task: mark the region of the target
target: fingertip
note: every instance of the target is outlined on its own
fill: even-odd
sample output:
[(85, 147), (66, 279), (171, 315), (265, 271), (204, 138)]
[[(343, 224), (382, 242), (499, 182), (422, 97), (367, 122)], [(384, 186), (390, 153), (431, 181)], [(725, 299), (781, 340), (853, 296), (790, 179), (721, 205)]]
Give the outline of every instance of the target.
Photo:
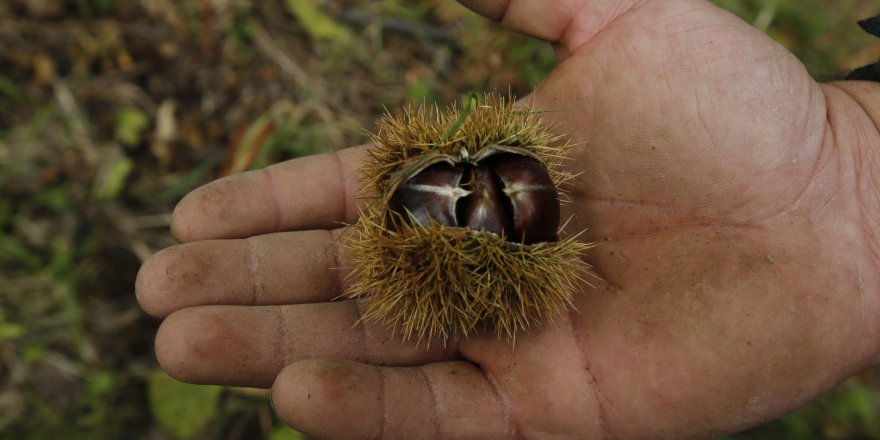
[(152, 267), (156, 264), (154, 260), (155, 255), (147, 259), (140, 267), (136, 276), (135, 285), (135, 294), (136, 300), (142, 309), (148, 314), (154, 317), (162, 317), (154, 313), (151, 294), (155, 289), (154, 285), (156, 280), (152, 277), (156, 270)]
[(240, 238), (256, 233), (271, 231), (277, 221), (277, 211), (266, 208), (272, 206), (272, 202), (264, 190), (262, 180), (255, 176), (255, 172), (247, 172), (225, 177), (202, 186), (189, 193), (176, 205), (172, 215), (172, 234), (182, 243), (215, 238)]
[(179, 327), (179, 317), (173, 314), (164, 320), (157, 332), (154, 342), (154, 349), (157, 361), (160, 367), (168, 374), (178, 380), (185, 382), (192, 382), (188, 369), (187, 356), (183, 355), (184, 350), (182, 348), (183, 344), (178, 331)]
[[(265, 328), (242, 328), (243, 323), (232, 311), (234, 306), (209, 306), (183, 309), (170, 314), (161, 325), (155, 338), (155, 351), (158, 363), (170, 375), (181, 381), (192, 383), (258, 387), (268, 387), (280, 368), (273, 344), (254, 344), (253, 332), (265, 332)], [(260, 322), (272, 322), (265, 315)], [(271, 310), (265, 309), (264, 314), (271, 314)]]
[(209, 374), (210, 366), (217, 363), (215, 358), (226, 354), (217, 347), (222, 347), (228, 335), (222, 328), (217, 326), (196, 309), (184, 309), (170, 314), (162, 323), (155, 338), (155, 354), (160, 367), (171, 376), (178, 380), (189, 383), (204, 384), (216, 384), (223, 381), (214, 374)]
[(378, 438), (381, 434), (375, 422), (382, 418), (382, 398), (378, 368), (346, 360), (330, 359), (314, 359), (296, 362), (286, 367), (277, 377), (272, 387), (271, 400), (277, 414), (283, 421), (295, 429), (308, 435), (331, 439), (366, 438)]
[(189, 214), (189, 201), (193, 193), (199, 189), (197, 189), (188, 194), (176, 204), (172, 212), (171, 229), (171, 233), (178, 241), (182, 243), (194, 240), (194, 237), (197, 235), (191, 226), (191, 220)]
[(208, 277), (215, 275), (216, 270), (212, 270), (214, 264), (211, 254), (187, 247), (192, 245), (178, 245), (161, 250), (148, 259), (141, 267), (137, 276), (135, 290), (137, 299), (141, 307), (150, 315), (159, 318), (164, 318), (174, 311), (190, 304), (192, 298), (186, 297), (189, 293), (197, 290), (210, 281)]
[(458, 0), (462, 5), (482, 16), (494, 21), (500, 21), (509, 4), (509, 0)]
[(150, 315), (157, 318), (163, 318), (169, 314), (171, 310), (167, 307), (166, 294), (169, 290), (167, 285), (170, 278), (168, 271), (178, 266), (171, 264), (171, 255), (175, 254), (176, 246), (159, 251), (144, 262), (137, 273), (135, 284), (135, 293), (137, 301), (143, 310)]
[(212, 231), (206, 219), (216, 219), (227, 211), (221, 197), (217, 194), (218, 190), (224, 190), (228, 197), (228, 181), (224, 178), (204, 185), (190, 192), (179, 201), (172, 212), (171, 231), (174, 236), (179, 242), (184, 243), (210, 238), (216, 235)]
[[(302, 401), (311, 399), (310, 393), (306, 392), (304, 399), (303, 394), (304, 387), (296, 385), (303, 383), (303, 379), (307, 374), (308, 361), (300, 361), (285, 367), (276, 378), (271, 388), (270, 398), (271, 404), (277, 415), (287, 424), (299, 430), (302, 429), (301, 419), (303, 414), (300, 410), (300, 406), (306, 406)], [(308, 411), (308, 408), (303, 408), (303, 411)]]
[(224, 225), (228, 225), (232, 219), (228, 217), (236, 212), (236, 193), (237, 181), (240, 175), (232, 175), (210, 182), (191, 191), (178, 202), (172, 213), (171, 229), (172, 233), (179, 242), (184, 243), (211, 238), (223, 238)]
[(356, 195), (360, 192), (357, 171), (366, 156), (366, 147), (355, 147), (331, 153), (307, 156), (276, 164), (266, 168), (228, 176), (207, 184), (192, 191), (177, 204), (172, 215), (172, 233), (181, 242), (211, 239), (243, 238), (273, 232), (333, 228), (344, 222), (354, 221), (358, 212)]

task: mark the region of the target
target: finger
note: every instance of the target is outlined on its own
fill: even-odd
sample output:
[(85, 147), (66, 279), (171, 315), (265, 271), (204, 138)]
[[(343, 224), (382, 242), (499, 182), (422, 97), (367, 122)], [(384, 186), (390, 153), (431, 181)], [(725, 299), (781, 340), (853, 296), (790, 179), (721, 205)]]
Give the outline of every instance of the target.
[(504, 403), (482, 372), (473, 364), (465, 362), (442, 362), (411, 368), (392, 368), (372, 366), (345, 360), (311, 360), (293, 363), (281, 373), (272, 388), (272, 402), (278, 414), (285, 422), (309, 436), (332, 439), (370, 438), (383, 439), (430, 439), (439, 438), (474, 439), (511, 438), (516, 433)]
[(264, 169), (228, 176), (201, 187), (188, 194), (175, 208), (172, 221), (172, 229), (176, 237), (183, 242), (216, 238), (239, 238), (280, 231), (335, 228), (342, 222), (353, 222), (358, 214), (355, 201), (358, 190), (357, 170), (365, 156), (366, 147), (355, 147), (332, 153), (304, 157), (273, 165)]
[(542, 0), (458, 0), (461, 4), (492, 20), (498, 21), (512, 30), (557, 44), (567, 53), (588, 41), (614, 20), (646, 0), (569, 0), (549, 2)]
[(284, 366), (299, 360), (318, 358), (343, 358), (384, 365), (405, 366), (455, 358), (456, 348), (452, 345), (432, 344), (428, 347), (404, 342), (388, 327), (368, 321), (360, 321), (360, 311), (355, 301), (284, 306), (247, 307), (239, 306), (208, 306), (188, 308), (172, 313), (162, 324), (156, 336), (156, 356), (163, 369), (171, 375), (185, 382), (268, 387)]
[(261, 235), (245, 239), (201, 241), (179, 245), (161, 251), (147, 260), (139, 271), (136, 283), (136, 293), (139, 303), (146, 312), (157, 317), (164, 317), (176, 310), (199, 305), (267, 305), (309, 303), (330, 301), (343, 293), (347, 285), (346, 280), (348, 272), (342, 268), (338, 258), (336, 238), (342, 231), (315, 230)]

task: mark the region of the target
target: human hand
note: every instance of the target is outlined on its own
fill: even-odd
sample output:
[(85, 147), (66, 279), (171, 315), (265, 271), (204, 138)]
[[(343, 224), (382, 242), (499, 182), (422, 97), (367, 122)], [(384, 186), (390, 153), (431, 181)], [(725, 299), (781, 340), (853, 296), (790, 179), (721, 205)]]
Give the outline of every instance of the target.
[(587, 228), (586, 239), (603, 243), (588, 256), (606, 283), (577, 294), (577, 312), (517, 337), (515, 348), (491, 334), (478, 334), (444, 347), (415, 347), (370, 322), (355, 325), (360, 312), (354, 301), (330, 301), (345, 290), (345, 278), (332, 241), (339, 221), (355, 221), (356, 171), (363, 157), (363, 148), (300, 159), (217, 181), (193, 192), (175, 209), (174, 232), (184, 244), (161, 252), (146, 263), (138, 277), (138, 297), (146, 311), (166, 319), (156, 338), (157, 357), (167, 372), (185, 381), (273, 387), (273, 402), (281, 417), (296, 428), (322, 438), (492, 438), (496, 437), (637, 438), (707, 437), (746, 428), (795, 408), (862, 368), (877, 363), (880, 346), (876, 227), (870, 220), (872, 153), (863, 149), (877, 133), (859, 96), (879, 91), (861, 83), (816, 84), (791, 54), (731, 15), (704, 1), (684, 0), (566, 2), (475, 0), (463, 3), (517, 31), (554, 42), (561, 62), (529, 100), (536, 108), (564, 110), (544, 115), (577, 144), (568, 165), (581, 176), (570, 186), (573, 202), (565, 206), (572, 233)]

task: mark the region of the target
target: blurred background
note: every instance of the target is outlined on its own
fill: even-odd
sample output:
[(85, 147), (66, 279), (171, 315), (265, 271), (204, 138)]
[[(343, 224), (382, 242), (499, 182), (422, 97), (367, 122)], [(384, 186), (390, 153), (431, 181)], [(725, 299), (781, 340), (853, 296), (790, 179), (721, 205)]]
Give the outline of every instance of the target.
[[(140, 438), (155, 439), (302, 439), (273, 416), (264, 390), (185, 385), (158, 371), (151, 344), (159, 322), (144, 315), (137, 306), (132, 288), (139, 265), (154, 252), (175, 242), (169, 232), (170, 212), (180, 197), (199, 185), (222, 176), (287, 159), (362, 143), (382, 109), (413, 100), (447, 104), (468, 91), (509, 90), (522, 97), (553, 67), (554, 55), (547, 45), (506, 32), (449, 0), (186, 0), (3, 0), (0, 4), (0, 439)], [(793, 50), (818, 79), (834, 79), (854, 68), (880, 59), (880, 42), (857, 28), (857, 19), (880, 14), (877, 0), (719, 0), (715, 1)], [(804, 409), (732, 439), (880, 439), (880, 381), (876, 372), (868, 371), (844, 383)]]

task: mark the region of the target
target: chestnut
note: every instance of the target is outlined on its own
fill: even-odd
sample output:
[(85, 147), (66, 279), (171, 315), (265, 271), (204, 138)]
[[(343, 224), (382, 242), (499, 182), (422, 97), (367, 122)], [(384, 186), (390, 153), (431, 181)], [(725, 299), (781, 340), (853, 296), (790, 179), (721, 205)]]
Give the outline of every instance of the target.
[(396, 188), (389, 201), (389, 209), (410, 224), (426, 226), (432, 222), (448, 227), (463, 227), (496, 234), (512, 242), (527, 244), (556, 241), (560, 218), (559, 195), (546, 168), (539, 160), (526, 155), (508, 151), (491, 151), (481, 157), (456, 163), (449, 161), (435, 163), (420, 170)]
[(511, 218), (509, 209), (503, 195), (496, 175), (483, 164), (468, 168), (469, 178), (464, 185), (468, 188), (470, 194), (463, 199), (460, 204), (460, 226), (479, 231), (486, 231), (506, 237), (505, 232), (510, 231)]
[(426, 168), (405, 182), (393, 195), (390, 202), (391, 210), (402, 215), (409, 221), (425, 226), (429, 224), (431, 220), (447, 227), (459, 226), (459, 221), (457, 215), (457, 206), (460, 199), (471, 193), (461, 187), (464, 169), (444, 162), (440, 162)]

